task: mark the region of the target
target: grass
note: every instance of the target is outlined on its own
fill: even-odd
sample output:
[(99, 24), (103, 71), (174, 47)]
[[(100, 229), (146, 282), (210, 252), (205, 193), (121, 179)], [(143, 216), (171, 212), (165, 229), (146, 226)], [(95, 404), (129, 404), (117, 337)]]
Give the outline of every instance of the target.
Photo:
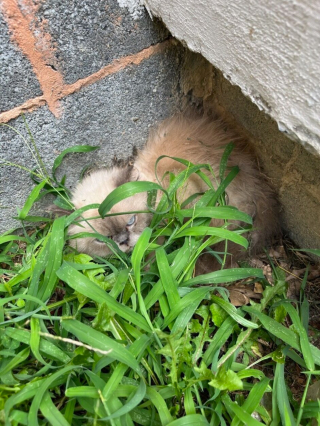
[[(308, 338), (309, 305), (303, 291), (307, 278), (306, 274), (299, 298), (294, 303), (286, 298), (287, 283), (281, 269), (273, 267), (274, 286), (269, 284), (261, 269), (247, 267), (223, 269), (225, 254), (211, 253), (221, 261), (221, 270), (195, 277), (194, 268), (197, 260), (205, 250), (219, 241), (232, 241), (246, 248), (249, 244), (243, 235), (244, 229), (230, 230), (229, 224), (238, 219), (251, 226), (252, 218), (234, 208), (224, 205), (224, 190), (238, 171), (234, 168), (224, 180), (230, 145), (221, 163), (218, 189), (214, 190), (202, 170), (210, 170), (209, 165), (194, 165), (187, 163), (185, 171), (176, 176), (170, 175), (170, 185), (154, 213), (151, 225), (144, 230), (131, 255), (123, 254), (107, 239), (115, 253), (110, 259), (94, 258), (76, 252), (66, 244), (68, 227), (84, 210), (53, 220), (29, 215), (33, 204), (48, 193), (56, 194), (56, 204), (64, 208), (70, 208), (69, 194), (65, 186), (65, 177), (59, 182), (56, 177), (56, 170), (67, 153), (88, 151), (94, 148), (81, 146), (64, 151), (55, 161), (50, 177), (38, 160), (38, 170), (33, 172), (36, 185), (18, 215), (23, 227), (22, 234), (7, 232), (0, 237), (1, 295), (0, 306), (1, 354), (0, 375), (0, 423), (6, 425), (159, 425), (232, 425), (311, 425), (313, 418), (320, 422), (319, 401), (307, 401), (307, 389), (319, 376), (320, 351)], [(201, 196), (192, 210), (178, 203), (176, 194), (191, 173), (196, 173), (208, 182), (208, 191)], [(251, 300), (250, 306), (235, 307), (229, 302), (227, 286), (240, 280), (247, 285), (260, 284), (262, 296), (259, 304)], [(118, 188), (100, 205), (100, 213), (103, 217), (117, 201), (138, 192), (149, 191), (151, 199), (158, 187), (151, 183), (132, 182)], [(298, 401), (294, 398), (286, 381), (288, 368), (298, 368), (304, 378), (302, 397)], [(211, 217), (223, 218), (225, 224), (220, 228), (208, 227)], [(31, 230), (24, 227), (24, 222), (35, 222)], [(164, 243), (158, 244), (160, 235)]]

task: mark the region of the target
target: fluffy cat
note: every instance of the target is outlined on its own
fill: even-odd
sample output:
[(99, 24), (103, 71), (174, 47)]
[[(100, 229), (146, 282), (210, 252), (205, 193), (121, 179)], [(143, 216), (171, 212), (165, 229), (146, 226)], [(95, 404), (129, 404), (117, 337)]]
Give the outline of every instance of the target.
[[(134, 180), (155, 181), (155, 163), (161, 155), (183, 158), (195, 164), (210, 164), (216, 176), (219, 176), (219, 168), (221, 157), (227, 144), (232, 140), (235, 146), (228, 160), (228, 167), (239, 166), (240, 172), (226, 189), (228, 203), (253, 217), (254, 230), (249, 236), (251, 250), (258, 251), (278, 230), (278, 211), (275, 195), (258, 170), (254, 156), (247, 142), (229, 130), (225, 130), (224, 125), (220, 120), (214, 121), (206, 117), (187, 117), (183, 115), (177, 115), (164, 121), (150, 133), (146, 146), (138, 154), (133, 167), (116, 167), (93, 172), (77, 185), (73, 193), (72, 201), (76, 209), (94, 203), (101, 203), (109, 193), (123, 183)], [(152, 215), (147, 213), (129, 214), (103, 218), (89, 219), (99, 215), (97, 210), (88, 210), (82, 215), (88, 221), (82, 221), (80, 226), (75, 224), (70, 226), (69, 231), (70, 236), (79, 232), (97, 232), (109, 237), (125, 252), (132, 250), (144, 228), (149, 225)], [(105, 256), (111, 253), (107, 245), (94, 238), (71, 239), (69, 244), (79, 251), (94, 255)], [(147, 197), (145, 193), (140, 193), (120, 202), (112, 208), (111, 213), (116, 213), (147, 209)], [(184, 200), (193, 194), (206, 191), (209, 187), (194, 173), (188, 180), (180, 196)], [(176, 174), (186, 167), (170, 158), (164, 158), (157, 164), (157, 174), (160, 178), (168, 171)], [(231, 251), (236, 259), (239, 249), (231, 244)], [(217, 220), (212, 220), (211, 226), (216, 226), (222, 223)]]

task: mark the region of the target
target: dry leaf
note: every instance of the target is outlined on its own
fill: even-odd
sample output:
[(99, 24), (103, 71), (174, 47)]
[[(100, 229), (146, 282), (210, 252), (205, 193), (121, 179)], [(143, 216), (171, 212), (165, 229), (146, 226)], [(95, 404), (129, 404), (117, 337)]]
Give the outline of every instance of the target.
[(259, 301), (262, 297), (262, 292), (260, 293), (256, 293), (254, 289), (254, 285), (250, 284), (249, 284), (238, 283), (227, 287), (230, 295), (230, 302), (235, 306), (242, 306), (250, 303), (250, 299), (259, 299)]
[(247, 296), (240, 292), (236, 290), (229, 290), (229, 294), (230, 302), (235, 306), (242, 306), (248, 304), (249, 304), (250, 300)]
[(262, 284), (257, 282), (254, 285), (254, 293), (262, 294), (264, 290)]

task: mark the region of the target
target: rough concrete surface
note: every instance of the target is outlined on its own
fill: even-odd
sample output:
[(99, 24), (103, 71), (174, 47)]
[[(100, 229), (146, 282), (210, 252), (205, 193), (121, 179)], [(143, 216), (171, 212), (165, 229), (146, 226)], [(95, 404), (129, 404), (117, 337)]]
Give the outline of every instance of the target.
[[(177, 103), (176, 97), (178, 80), (177, 67), (179, 60), (179, 51), (173, 45), (166, 53), (154, 55), (137, 67), (129, 67), (82, 90), (62, 100), (64, 115), (59, 119), (53, 117), (47, 107), (43, 107), (26, 116), (27, 121), (41, 156), (49, 171), (56, 156), (65, 148), (76, 145), (89, 145), (100, 146), (99, 151), (83, 154), (70, 154), (65, 160), (58, 175), (67, 174), (67, 186), (71, 188), (79, 178), (81, 170), (86, 166), (109, 166), (114, 158), (125, 159), (131, 155), (134, 147), (142, 147), (146, 140), (149, 127), (172, 113)], [(27, 172), (13, 167), (0, 167), (1, 196), (0, 223), (0, 232), (11, 227), (17, 226), (17, 222), (11, 219), (16, 213), (16, 208), (21, 208), (33, 184)], [(0, 136), (1, 151), (0, 161), (8, 161), (33, 169), (35, 163), (26, 145), (21, 138), (9, 129), (2, 129)], [(19, 118), (9, 123), (26, 136), (26, 129), (23, 120)], [(39, 204), (37, 210), (40, 214), (44, 209), (43, 204)]]
[(81, 0), (74, 8), (74, 2), (62, 0), (47, 0), (41, 4), (37, 12), (38, 20), (47, 20), (47, 28), (54, 42), (55, 54), (59, 68), (66, 83), (70, 84), (95, 72), (115, 59), (137, 52), (151, 45), (163, 40), (168, 36), (168, 32), (163, 25), (156, 22), (152, 22), (145, 12), (138, 19), (134, 19), (127, 8), (121, 8), (115, 0)]
[(314, 153), (320, 154), (320, 82), (320, 23), (319, 0), (268, 0), (261, 2), (253, 0), (240, 0), (236, 2), (221, 0), (144, 0), (145, 4), (154, 15), (161, 18), (172, 34), (187, 45), (191, 50), (202, 54), (234, 84), (240, 87), (243, 93), (262, 110), (271, 116), (277, 123), (280, 130), (286, 132), (291, 138), (296, 139)]
[(118, 3), (120, 7), (126, 7), (130, 14), (134, 19), (138, 19), (139, 18), (145, 13), (145, 9), (143, 5), (141, 0), (117, 0)]
[(0, 100), (0, 113), (28, 100), (30, 97), (39, 96), (41, 93), (40, 85), (35, 76), (31, 66), (27, 59), (22, 54), (16, 46), (10, 43), (10, 38), (7, 26), (1, 15), (0, 16)]

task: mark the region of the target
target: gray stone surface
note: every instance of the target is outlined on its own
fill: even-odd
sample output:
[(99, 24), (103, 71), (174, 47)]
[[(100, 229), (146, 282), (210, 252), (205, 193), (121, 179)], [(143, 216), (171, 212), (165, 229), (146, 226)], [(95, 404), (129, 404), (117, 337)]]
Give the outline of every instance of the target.
[(0, 13), (0, 113), (8, 110), (26, 101), (31, 97), (35, 97), (41, 95), (41, 89), (30, 64), (17, 47), (10, 41), (10, 36), (7, 26)]
[(49, 33), (50, 33), (56, 49), (55, 53), (58, 61), (59, 70), (62, 74), (66, 83), (72, 83), (95, 72), (115, 59), (137, 52), (151, 45), (163, 40), (168, 36), (168, 32), (162, 24), (150, 20), (145, 11), (139, 19), (134, 19), (126, 8), (120, 8), (116, 0), (83, 0), (79, 1), (67, 0), (48, 0), (41, 4), (38, 13), (39, 18), (47, 20)]
[[(171, 114), (177, 104), (178, 69), (180, 53), (179, 47), (171, 47), (166, 53), (156, 54), (137, 66), (128, 67), (124, 70), (108, 77), (62, 100), (64, 112), (60, 119), (54, 118), (47, 108), (43, 107), (26, 116), (27, 121), (33, 135), (42, 158), (49, 170), (55, 157), (64, 149), (71, 146), (84, 144), (101, 146), (100, 150), (92, 153), (82, 154), (70, 154), (65, 160), (59, 174), (67, 173), (67, 186), (72, 187), (78, 179), (81, 171), (85, 165), (110, 165), (113, 158), (124, 159), (131, 155), (133, 147), (141, 147), (146, 140), (148, 128), (158, 121)], [(28, 173), (16, 167), (0, 167), (0, 185), (1, 197), (0, 220), (0, 232), (12, 227), (17, 227), (20, 223), (11, 219), (16, 213), (16, 208), (21, 208), (33, 185)], [(0, 133), (0, 161), (9, 161), (30, 168), (34, 167), (35, 163), (26, 145), (21, 138), (8, 128), (1, 128)], [(9, 123), (26, 136), (26, 130), (23, 121), (19, 118)], [(44, 210), (43, 204), (39, 204), (37, 209), (39, 213)]]

